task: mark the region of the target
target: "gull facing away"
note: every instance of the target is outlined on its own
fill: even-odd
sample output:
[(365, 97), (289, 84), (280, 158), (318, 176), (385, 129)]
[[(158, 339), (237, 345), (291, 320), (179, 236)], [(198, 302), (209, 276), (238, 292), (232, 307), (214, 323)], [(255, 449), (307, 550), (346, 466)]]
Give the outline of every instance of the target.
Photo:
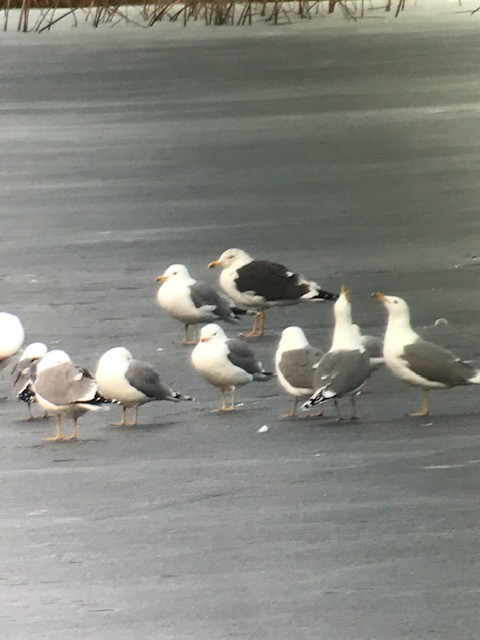
[[(176, 402), (183, 400), (190, 401), (194, 399), (189, 396), (183, 395), (175, 391), (160, 379), (160, 375), (154, 367), (147, 363), (134, 359), (131, 353), (123, 347), (116, 347), (109, 350), (100, 358), (96, 372), (96, 379), (100, 392), (122, 405), (122, 414), (121, 421), (114, 426), (136, 426), (138, 418), (138, 407), (149, 402), (165, 400)], [(134, 417), (131, 423), (126, 422), (126, 408), (134, 408)]]
[(47, 347), (44, 343), (36, 342), (28, 345), (13, 368), (11, 377), (12, 381), (12, 391), (19, 400), (27, 404), (28, 410), (28, 415), (27, 420), (34, 420), (31, 405), (36, 402), (35, 392), (33, 387), (36, 376), (38, 364), (48, 351)]
[(312, 395), (314, 382), (314, 371), (323, 355), (322, 351), (310, 345), (302, 329), (296, 326), (290, 326), (283, 330), (275, 356), (275, 368), (279, 382), (286, 392), (294, 398), (294, 404), (292, 410), (283, 417), (295, 417), (297, 405), (300, 399), (304, 399)]
[[(173, 317), (185, 324), (185, 337), (183, 341), (184, 345), (198, 344), (198, 324), (207, 323), (213, 320), (222, 320), (232, 323), (238, 322), (238, 317), (226, 298), (219, 293), (214, 287), (204, 282), (193, 279), (184, 264), (174, 264), (167, 268), (163, 274), (157, 276), (156, 281), (162, 283), (157, 294), (157, 303)], [(189, 337), (189, 326), (194, 325), (194, 338)]]
[[(236, 388), (255, 380), (266, 380), (270, 378), (272, 373), (265, 371), (263, 365), (255, 356), (251, 349), (243, 340), (236, 338), (228, 338), (220, 326), (213, 323), (202, 327), (200, 334), (200, 341), (192, 351), (191, 360), (195, 369), (212, 385), (220, 388), (222, 393), (222, 402), (221, 411), (235, 410), (235, 396)], [(230, 405), (226, 401), (227, 392), (231, 393)]]
[(351, 419), (356, 419), (355, 397), (358, 393), (370, 374), (370, 358), (359, 338), (358, 333), (353, 327), (351, 315), (350, 295), (348, 289), (342, 285), (340, 296), (334, 306), (335, 326), (331, 348), (321, 359), (315, 371), (314, 384), (314, 392), (309, 400), (303, 404), (302, 408), (306, 409), (333, 399), (340, 419), (343, 419), (338, 406), (338, 399), (347, 395), (351, 396), (352, 412)]
[(220, 276), (220, 285), (226, 293), (235, 303), (247, 308), (253, 308), (257, 310), (252, 330), (242, 335), (249, 338), (262, 336), (265, 328), (265, 310), (274, 306), (292, 305), (301, 302), (309, 302), (323, 300), (336, 300), (338, 296), (322, 289), (319, 284), (291, 271), (285, 265), (263, 260), (255, 260), (243, 250), (235, 248), (225, 250), (219, 258), (210, 262), (207, 268), (222, 267), (222, 272)]
[[(87, 370), (73, 363), (66, 352), (59, 350), (54, 350), (47, 353), (38, 364), (34, 388), (37, 401), (42, 408), (57, 417), (57, 426), (56, 435), (45, 439), (51, 441), (76, 440), (78, 436), (78, 418), (89, 411), (96, 411), (100, 409), (102, 404), (112, 402), (99, 394), (97, 384), (91, 373)], [(62, 431), (62, 416), (73, 418), (74, 428), (71, 436), (65, 436)]]
[(423, 401), (421, 409), (417, 412), (407, 415), (414, 416), (426, 416), (429, 412), (429, 390), (474, 384), (480, 384), (480, 371), (469, 363), (461, 360), (453, 353), (433, 343), (423, 340), (412, 328), (410, 322), (410, 311), (407, 303), (401, 298), (377, 292), (373, 296), (384, 305), (388, 313), (387, 327), (384, 342), (384, 355), (386, 365), (396, 377), (408, 384), (419, 387), (423, 390)]
[(25, 336), (24, 329), (21, 322), (17, 316), (6, 312), (0, 312), (0, 370), (7, 366), (15, 354), (19, 351), (23, 344)]

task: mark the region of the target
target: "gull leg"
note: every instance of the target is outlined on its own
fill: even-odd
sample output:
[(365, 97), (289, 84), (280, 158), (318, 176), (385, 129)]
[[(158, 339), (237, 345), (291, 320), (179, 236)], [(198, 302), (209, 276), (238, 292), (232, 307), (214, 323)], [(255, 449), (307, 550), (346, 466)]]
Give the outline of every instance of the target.
[(43, 439), (46, 441), (61, 441), (66, 439), (62, 432), (62, 419), (61, 414), (57, 415), (57, 420), (56, 435), (52, 437), (49, 437)]
[(137, 426), (138, 416), (138, 406), (140, 405), (136, 405), (134, 408), (134, 417), (132, 422), (127, 425), (131, 427)]
[(260, 331), (258, 335), (259, 337), (262, 336), (263, 336), (265, 328), (265, 321), (266, 313), (264, 309), (262, 309), (260, 313)]
[(296, 411), (299, 400), (299, 398), (295, 396), (294, 399), (294, 404), (292, 409), (289, 413), (283, 414), (282, 413), (281, 417), (296, 417)]
[(235, 387), (232, 387), (231, 392), (231, 404), (227, 406), (224, 401), (224, 403), (221, 409), (223, 411), (231, 411), (235, 410), (235, 391), (236, 391)]
[(250, 332), (245, 332), (240, 334), (247, 338), (259, 337), (263, 334), (265, 319), (264, 321), (265, 315), (265, 310), (260, 310), (262, 311), (257, 312), (255, 316), (252, 328)]
[(357, 420), (356, 408), (355, 401), (355, 394), (351, 396), (352, 412), (352, 416), (351, 414), (350, 420)]
[(195, 345), (198, 343), (199, 337), (198, 325), (194, 325), (194, 335), (193, 339), (189, 337), (189, 329), (190, 325), (186, 324), (188, 325), (185, 325), (185, 337), (183, 341), (183, 345)]
[(230, 410), (235, 410), (235, 403), (236, 387), (234, 386), (232, 390)]
[(31, 403), (27, 403), (28, 411), (28, 416), (24, 419), (27, 421), (31, 421), (35, 419), (31, 408)]
[(335, 397), (334, 401), (335, 407), (337, 411), (338, 416), (338, 420), (343, 420), (343, 417), (340, 411), (337, 399)]
[(74, 417), (74, 426), (72, 434), (68, 438), (68, 440), (77, 440), (78, 438), (78, 418), (76, 417)]
[(112, 426), (117, 426), (121, 427), (126, 425), (126, 407), (122, 405), (122, 416), (120, 422), (114, 423), (112, 423)]
[(428, 390), (424, 390), (423, 401), (421, 409), (417, 412), (406, 414), (412, 417), (423, 417), (428, 415), (429, 411), (429, 392)]
[(226, 392), (225, 389), (221, 389), (222, 397), (222, 404), (220, 408), (220, 411), (222, 411), (226, 410), (226, 406), (225, 397)]

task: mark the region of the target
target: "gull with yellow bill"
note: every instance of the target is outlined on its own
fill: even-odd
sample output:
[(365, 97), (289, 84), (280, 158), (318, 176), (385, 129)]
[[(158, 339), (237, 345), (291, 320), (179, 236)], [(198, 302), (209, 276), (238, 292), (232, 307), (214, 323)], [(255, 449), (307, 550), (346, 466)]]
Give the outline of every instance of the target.
[(388, 313), (388, 319), (384, 342), (384, 355), (386, 365), (394, 375), (404, 382), (413, 386), (417, 386), (423, 390), (423, 401), (421, 409), (417, 412), (408, 415), (413, 416), (426, 416), (429, 412), (429, 391), (433, 389), (440, 389), (473, 384), (480, 384), (480, 371), (468, 362), (463, 361), (451, 352), (433, 343), (423, 340), (412, 328), (410, 322), (410, 313), (408, 305), (402, 298), (377, 292), (372, 295), (384, 305)]

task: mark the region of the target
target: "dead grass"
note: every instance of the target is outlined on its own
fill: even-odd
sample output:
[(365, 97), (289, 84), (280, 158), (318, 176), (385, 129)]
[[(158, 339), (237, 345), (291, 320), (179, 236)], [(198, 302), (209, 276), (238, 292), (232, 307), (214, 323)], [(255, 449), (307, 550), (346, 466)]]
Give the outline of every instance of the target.
[(0, 29), (3, 16), (3, 31), (14, 29), (25, 32), (32, 31), (41, 32), (50, 29), (61, 20), (70, 19), (75, 27), (81, 21), (89, 23), (95, 28), (102, 24), (113, 26), (121, 22), (133, 23), (142, 28), (150, 27), (161, 21), (182, 22), (185, 26), (191, 21), (201, 21), (208, 25), (249, 25), (255, 20), (263, 20), (274, 24), (289, 23), (294, 16), (310, 20), (315, 14), (326, 16), (335, 12), (341, 12), (346, 19), (355, 21), (368, 16), (379, 16), (383, 12), (394, 11), (396, 17), (405, 7), (406, 0), (240, 0), (55, 0), (0, 0)]

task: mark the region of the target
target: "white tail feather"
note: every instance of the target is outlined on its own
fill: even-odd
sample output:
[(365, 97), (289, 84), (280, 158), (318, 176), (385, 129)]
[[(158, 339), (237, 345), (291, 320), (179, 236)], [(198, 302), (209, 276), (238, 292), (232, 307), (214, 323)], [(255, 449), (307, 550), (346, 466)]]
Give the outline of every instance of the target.
[(468, 380), (470, 384), (480, 384), (480, 370), (476, 370), (474, 376), (470, 378)]

